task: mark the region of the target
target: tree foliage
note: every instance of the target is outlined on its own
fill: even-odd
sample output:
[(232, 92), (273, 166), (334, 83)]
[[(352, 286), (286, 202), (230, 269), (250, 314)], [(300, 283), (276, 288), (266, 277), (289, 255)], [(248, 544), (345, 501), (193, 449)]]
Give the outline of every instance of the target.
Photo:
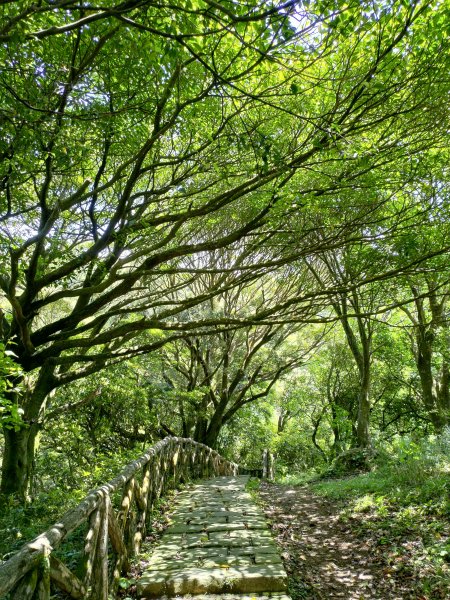
[[(268, 358), (272, 342), (305, 323), (344, 320), (329, 308), (349, 297), (353, 303), (347, 329), (351, 333), (397, 299), (364, 305), (354, 299), (381, 284), (409, 276), (449, 250), (448, 237), (425, 234), (424, 221), (434, 231), (447, 218), (446, 171), (448, 68), (448, 2), (369, 2), (332, 0), (230, 3), (210, 0), (164, 3), (104, 0), (95, 4), (60, 0), (49, 2), (6, 2), (2, 4), (0, 89), (3, 134), (0, 149), (0, 234), (1, 344), (13, 344), (23, 383), (18, 393), (16, 375), (6, 374), (9, 412), (22, 418), (5, 431), (2, 492), (26, 495), (34, 457), (36, 437), (44, 422), (49, 393), (129, 359), (162, 349), (199, 347), (197, 363), (210, 343), (215, 353), (226, 337), (246, 340), (261, 332)], [(204, 313), (207, 302), (269, 278), (275, 291), (286, 278), (283, 294), (270, 292), (246, 314)], [(339, 265), (347, 255), (355, 272), (349, 277), (317, 281), (304, 267), (322, 262), (331, 255)], [(418, 224), (430, 244), (415, 248), (411, 229)], [(276, 378), (277, 360), (266, 368)], [(359, 435), (360, 444), (369, 444), (369, 434)]]

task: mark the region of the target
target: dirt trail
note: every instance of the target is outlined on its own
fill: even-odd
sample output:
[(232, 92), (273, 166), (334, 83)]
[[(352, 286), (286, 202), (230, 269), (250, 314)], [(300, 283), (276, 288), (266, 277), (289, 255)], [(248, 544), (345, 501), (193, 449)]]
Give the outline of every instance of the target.
[(293, 600), (326, 600), (338, 599), (353, 600), (403, 600), (420, 597), (409, 595), (405, 589), (394, 589), (384, 569), (368, 540), (358, 536), (349, 523), (342, 522), (339, 518), (340, 509), (328, 500), (314, 495), (307, 487), (293, 487), (262, 483), (260, 494), (265, 505), (266, 516), (272, 521), (272, 528), (281, 548), (286, 570), (290, 578), (290, 592)]

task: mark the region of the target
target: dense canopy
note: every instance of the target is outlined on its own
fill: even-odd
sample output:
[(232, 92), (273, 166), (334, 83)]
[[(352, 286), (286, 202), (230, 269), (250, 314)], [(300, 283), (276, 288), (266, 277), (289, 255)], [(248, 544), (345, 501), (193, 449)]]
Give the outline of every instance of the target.
[(69, 463), (87, 452), (112, 454), (171, 433), (197, 439), (235, 457), (255, 462), (263, 448), (274, 444), (286, 468), (303, 469), (330, 462), (349, 448), (370, 448), (375, 441), (413, 432), (441, 434), (450, 423), (449, 247), (449, 1), (349, 0), (234, 1), (44, 0), (32, 3), (20, 0), (0, 3), (0, 62), (0, 417), (3, 429), (1, 494), (29, 498), (57, 452)]

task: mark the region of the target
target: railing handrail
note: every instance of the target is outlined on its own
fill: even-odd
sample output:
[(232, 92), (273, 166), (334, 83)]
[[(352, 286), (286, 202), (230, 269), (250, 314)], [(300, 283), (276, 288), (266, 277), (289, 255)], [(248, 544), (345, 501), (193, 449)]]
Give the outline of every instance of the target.
[[(164, 451), (174, 450), (171, 456), (168, 451), (169, 466), (163, 471), (159, 472), (161, 489), (154, 499), (160, 496), (164, 487), (164, 478), (172, 466), (175, 476), (178, 457), (177, 450), (188, 450), (189, 448), (201, 451), (199, 464), (209, 471), (210, 463), (213, 474), (237, 474), (238, 468), (236, 464), (223, 458), (219, 453), (205, 445), (188, 438), (166, 437), (147, 450), (142, 456), (126, 465), (120, 474), (107, 483), (89, 492), (79, 504), (65, 513), (60, 520), (30, 542), (26, 543), (12, 556), (0, 566), (0, 598), (12, 590), (29, 572), (38, 567), (42, 560), (49, 557), (52, 551), (58, 547), (70, 533), (89, 519), (96, 509), (105, 504), (105, 511), (110, 504), (110, 495), (124, 487), (125, 489), (122, 501), (122, 509), (125, 498), (129, 499), (125, 504), (125, 521), (133, 498), (143, 510), (145, 520), (150, 493), (146, 489), (147, 498), (143, 496), (144, 481), (142, 487), (134, 478), (139, 472), (149, 466), (156, 457), (163, 457)], [(109, 524), (106, 516), (107, 525), (111, 525), (111, 519), (117, 523), (114, 515), (110, 515)], [(150, 470), (148, 467), (148, 476), (144, 473), (150, 487)], [(70, 573), (77, 585), (81, 584), (74, 574)], [(74, 592), (72, 597), (83, 597), (80, 592)], [(133, 480), (132, 492), (126, 489)], [(118, 545), (123, 544), (119, 539)], [(125, 528), (123, 523), (122, 534)], [(50, 591), (49, 582), (47, 586)]]

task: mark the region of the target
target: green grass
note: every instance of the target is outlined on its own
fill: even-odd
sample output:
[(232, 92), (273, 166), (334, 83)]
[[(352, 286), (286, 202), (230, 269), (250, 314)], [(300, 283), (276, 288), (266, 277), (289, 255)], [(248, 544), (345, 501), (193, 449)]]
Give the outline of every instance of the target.
[(318, 493), (336, 499), (356, 499), (366, 495), (371, 495), (378, 499), (382, 497), (391, 502), (405, 506), (418, 504), (428, 506), (434, 512), (445, 515), (450, 516), (450, 455), (448, 461), (440, 461), (433, 465), (419, 458), (412, 459), (399, 463), (392, 462), (376, 468), (371, 472), (351, 477), (318, 481), (312, 483), (312, 489)]
[(401, 479), (396, 472), (392, 473), (384, 471), (376, 471), (347, 478), (316, 482), (311, 484), (314, 491), (320, 494), (336, 499), (348, 498), (352, 499), (367, 495), (378, 497), (384, 497), (395, 503), (406, 505), (420, 503), (428, 504), (435, 511), (445, 514), (450, 514), (449, 496), (450, 492), (450, 477), (448, 473), (435, 474), (416, 480)]
[(450, 456), (446, 447), (425, 445), (406, 446), (389, 459), (384, 456), (379, 460), (372, 472), (335, 479), (316, 481), (310, 484), (311, 491), (335, 501), (340, 508), (340, 519), (351, 524), (353, 530), (363, 537), (372, 541), (384, 566), (387, 576), (411, 581), (416, 596), (432, 599), (450, 598)]
[(288, 485), (297, 486), (309, 484), (316, 481), (320, 478), (320, 474), (315, 471), (310, 471), (312, 472), (308, 472), (297, 474), (297, 473), (277, 475), (276, 478), (276, 483), (284, 485)]

